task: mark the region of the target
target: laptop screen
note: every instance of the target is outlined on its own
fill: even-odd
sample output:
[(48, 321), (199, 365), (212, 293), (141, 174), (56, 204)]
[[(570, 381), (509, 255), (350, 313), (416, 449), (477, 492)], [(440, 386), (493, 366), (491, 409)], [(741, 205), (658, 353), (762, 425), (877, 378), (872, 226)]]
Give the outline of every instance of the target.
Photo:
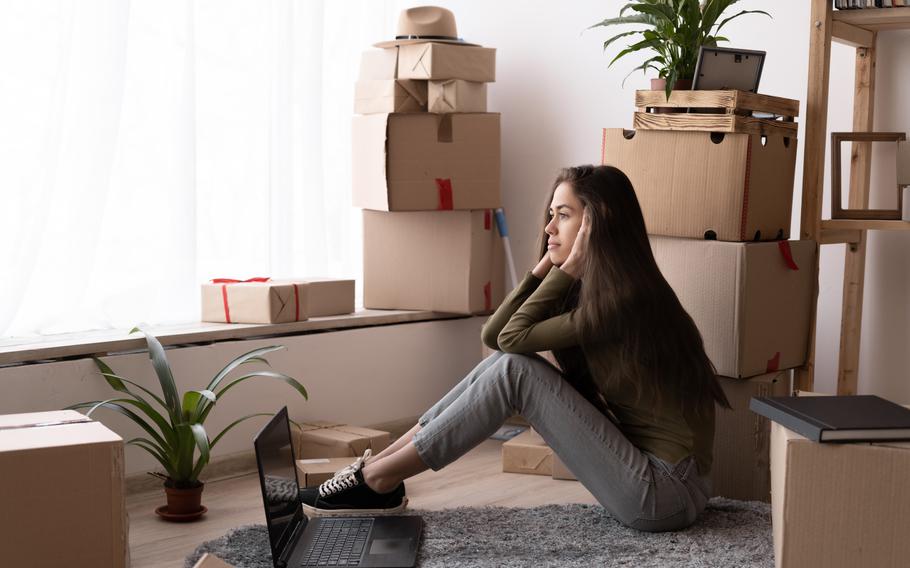
[(304, 520), (300, 504), (299, 491), (288, 417), (286, 406), (271, 419), (254, 440), (268, 531), (274, 561), (278, 559), (299, 523)]

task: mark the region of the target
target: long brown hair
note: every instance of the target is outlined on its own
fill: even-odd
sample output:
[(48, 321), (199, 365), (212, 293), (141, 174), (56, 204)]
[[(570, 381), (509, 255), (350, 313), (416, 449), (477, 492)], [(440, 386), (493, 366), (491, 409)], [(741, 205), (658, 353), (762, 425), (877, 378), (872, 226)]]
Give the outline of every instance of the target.
[[(639, 401), (643, 395), (653, 397), (659, 409), (664, 394), (672, 392), (686, 408), (693, 409), (699, 414), (715, 401), (724, 408), (731, 408), (716, 378), (716, 370), (706, 354), (700, 333), (658, 268), (651, 249), (640, 207), (631, 183), (625, 174), (615, 167), (586, 165), (563, 169), (559, 174), (549, 195), (545, 217), (549, 222), (549, 207), (556, 189), (562, 183), (568, 183), (577, 197), (590, 213), (590, 234), (580, 287), (570, 294), (567, 307), (576, 309), (578, 330), (585, 354), (604, 348), (616, 349), (619, 360), (608, 368), (591, 368), (601, 392), (618, 388), (633, 388)], [(541, 234), (540, 259), (546, 252), (547, 234)], [(598, 358), (586, 357), (589, 364), (597, 364)]]

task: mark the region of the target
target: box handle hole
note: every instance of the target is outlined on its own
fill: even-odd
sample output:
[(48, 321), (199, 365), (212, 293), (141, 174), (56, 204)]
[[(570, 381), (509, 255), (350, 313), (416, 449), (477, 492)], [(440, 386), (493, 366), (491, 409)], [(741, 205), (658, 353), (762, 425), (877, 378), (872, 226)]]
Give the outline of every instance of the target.
[(710, 134), (710, 138), (713, 144), (718, 144), (722, 143), (725, 137), (725, 133), (719, 132), (713, 132)]

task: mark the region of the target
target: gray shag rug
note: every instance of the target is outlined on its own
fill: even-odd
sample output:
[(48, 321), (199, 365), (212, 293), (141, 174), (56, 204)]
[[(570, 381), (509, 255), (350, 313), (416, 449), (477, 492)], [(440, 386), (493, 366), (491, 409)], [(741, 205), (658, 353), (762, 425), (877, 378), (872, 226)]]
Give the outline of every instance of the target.
[[(454, 568), (482, 566), (511, 567), (541, 566), (589, 567), (596, 566), (671, 567), (769, 567), (774, 567), (770, 504), (759, 502), (747, 502), (714, 497), (694, 525), (682, 531), (662, 533), (646, 533), (623, 526), (598, 505), (554, 505), (531, 508), (509, 508), (495, 507), (450, 509), (438, 511), (413, 511), (424, 517), (425, 525), (417, 566)], [(222, 537), (202, 544), (186, 560), (185, 567), (190, 568), (206, 552), (213, 554), (237, 568), (272, 568), (267, 533), (264, 525), (248, 525), (233, 530)]]

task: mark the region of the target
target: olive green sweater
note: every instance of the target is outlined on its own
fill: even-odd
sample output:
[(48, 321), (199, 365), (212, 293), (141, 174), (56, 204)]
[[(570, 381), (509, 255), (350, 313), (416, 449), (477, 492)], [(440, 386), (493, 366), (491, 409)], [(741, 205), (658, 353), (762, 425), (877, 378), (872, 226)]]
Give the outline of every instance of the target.
[[(572, 384), (586, 384), (571, 375), (590, 374), (590, 370), (603, 367), (589, 365), (586, 358), (597, 358), (608, 367), (618, 354), (616, 346), (604, 341), (597, 350), (588, 349), (587, 355), (581, 355), (574, 311), (560, 312), (576, 279), (558, 268), (553, 268), (542, 281), (529, 272), (484, 325), (481, 338), (488, 347), (508, 353), (532, 353), (551, 350), (562, 361), (569, 361), (563, 370)], [(676, 463), (694, 453), (700, 475), (707, 475), (711, 468), (714, 430), (714, 409), (702, 416), (695, 416), (682, 410), (677, 397), (664, 394), (660, 408), (644, 395), (638, 403), (632, 389), (605, 389), (596, 376), (591, 379), (608, 406), (609, 416), (628, 439), (637, 447), (671, 463)], [(592, 393), (579, 389), (582, 394), (603, 411), (603, 407)]]

